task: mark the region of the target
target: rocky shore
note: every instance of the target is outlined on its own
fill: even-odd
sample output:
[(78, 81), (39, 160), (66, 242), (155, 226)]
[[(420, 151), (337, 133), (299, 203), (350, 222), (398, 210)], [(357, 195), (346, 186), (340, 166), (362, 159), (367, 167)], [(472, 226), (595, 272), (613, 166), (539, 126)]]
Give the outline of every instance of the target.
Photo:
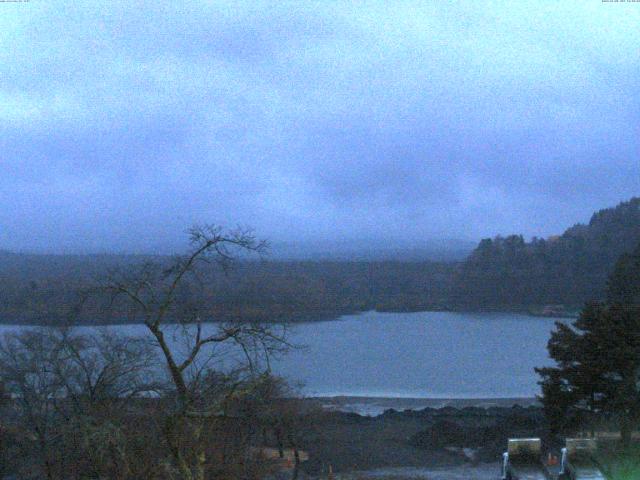
[(423, 398), (401, 397), (377, 397), (355, 396), (334, 396), (332, 397), (315, 397), (310, 400), (319, 402), (323, 409), (333, 411), (338, 411), (369, 416), (375, 416), (383, 414), (387, 410), (403, 411), (408, 410), (421, 410), (427, 408), (437, 409), (448, 407), (459, 409), (470, 407), (487, 408), (497, 407), (508, 408), (515, 406), (528, 407), (541, 405), (535, 397), (499, 398)]
[[(311, 478), (326, 474), (330, 468), (341, 478), (395, 478), (467, 478), (470, 470), (477, 470), (477, 478), (496, 478), (499, 474), (499, 459), (509, 436), (547, 436), (547, 430), (541, 407), (532, 399), (388, 399), (333, 397), (309, 400), (319, 403), (324, 409), (302, 440), (302, 448), (309, 453), (309, 461), (304, 463), (304, 470)], [(379, 409), (394, 404), (380, 414), (375, 414)], [(463, 472), (461, 477), (456, 477), (454, 472)]]

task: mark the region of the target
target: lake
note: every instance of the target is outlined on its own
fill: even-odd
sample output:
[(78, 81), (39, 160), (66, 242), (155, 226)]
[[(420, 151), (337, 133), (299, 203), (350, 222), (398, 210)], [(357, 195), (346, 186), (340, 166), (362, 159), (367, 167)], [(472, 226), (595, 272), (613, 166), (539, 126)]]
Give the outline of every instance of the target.
[[(272, 362), (275, 372), (303, 385), (300, 390), (307, 396), (344, 396), (458, 398), (534, 397), (539, 391), (534, 367), (552, 364), (545, 349), (555, 319), (513, 314), (463, 313), (439, 312), (395, 313), (366, 312), (361, 314), (344, 316), (337, 320), (298, 324), (293, 327), (290, 338), (294, 343), (307, 346)], [(145, 331), (142, 325), (112, 326), (134, 336)], [(0, 332), (21, 327), (0, 325)]]
[(286, 376), (305, 383), (304, 392), (310, 395), (323, 396), (346, 395), (355, 396), (456, 398), (531, 397), (539, 392), (534, 367), (552, 364), (545, 347), (554, 324), (554, 319), (512, 314), (461, 313), (441, 312), (392, 313), (367, 312), (357, 315), (344, 316), (339, 320), (298, 325), (292, 338), (296, 341), (308, 345), (307, 350), (294, 352), (275, 364), (276, 370)]

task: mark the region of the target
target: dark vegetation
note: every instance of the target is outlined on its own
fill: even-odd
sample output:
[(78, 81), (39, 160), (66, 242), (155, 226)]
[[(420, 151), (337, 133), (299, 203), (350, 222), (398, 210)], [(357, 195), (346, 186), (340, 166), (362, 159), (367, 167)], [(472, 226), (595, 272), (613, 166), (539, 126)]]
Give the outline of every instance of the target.
[(465, 447), (476, 449), (475, 460), (487, 462), (495, 461), (502, 453), (509, 438), (535, 436), (544, 438), (548, 436), (548, 430), (543, 411), (537, 407), (531, 407), (523, 408), (515, 405), (513, 408), (480, 408), (470, 407), (462, 409), (446, 408), (437, 410), (429, 409), (415, 412), (415, 416), (428, 420), (428, 427), (412, 436), (410, 440), (410, 444), (423, 448), (429, 449), (446, 448), (454, 452)]
[(510, 310), (525, 306), (559, 305), (565, 309), (579, 309), (587, 301), (604, 299), (606, 279), (620, 255), (631, 252), (640, 241), (640, 198), (634, 198), (613, 208), (602, 210), (594, 214), (587, 225), (575, 225), (560, 236), (546, 239), (534, 239), (528, 243), (519, 235), (482, 240), (477, 248), (456, 273), (452, 293), (452, 304), (459, 308), (470, 309), (497, 309)]
[(73, 328), (24, 329), (0, 338), (0, 383), (3, 395), (0, 410), (0, 478), (10, 474), (22, 479), (132, 479), (185, 480), (262, 478), (275, 463), (262, 458), (263, 447), (276, 443), (279, 454), (274, 460), (284, 456), (285, 444), (295, 453), (294, 479), (299, 469), (298, 430), (304, 416), (282, 380), (270, 376), (269, 357), (290, 347), (282, 330), (272, 323), (267, 325), (240, 319), (202, 327), (202, 312), (207, 298), (199, 293), (203, 285), (201, 271), (213, 263), (225, 271), (240, 253), (260, 252), (264, 245), (247, 232), (205, 227), (190, 231), (191, 248), (186, 254), (161, 263), (146, 261), (111, 273), (99, 286), (87, 292), (85, 300), (99, 306), (109, 297), (108, 307), (147, 327), (144, 337), (122, 337), (112, 330), (88, 334)]
[[(419, 310), (444, 307), (455, 264), (407, 262), (301, 262), (278, 262), (266, 260), (240, 261), (229, 272), (223, 272), (220, 266), (214, 264), (202, 269), (202, 280), (205, 287), (198, 291), (206, 300), (206, 309), (201, 311), (204, 319), (229, 320), (241, 318), (257, 321), (300, 321), (326, 319), (349, 313), (373, 309), (386, 311)], [(126, 311), (110, 308), (111, 297), (107, 296), (92, 296), (87, 300), (84, 295), (104, 272), (116, 268), (136, 268), (148, 261), (168, 263), (169, 257), (123, 256), (46, 256), (5, 253), (0, 255), (0, 321), (4, 323), (59, 324), (72, 317), (83, 323), (124, 323), (133, 321)]]
[[(326, 473), (330, 464), (336, 472), (403, 466), (408, 467), (432, 467), (457, 465), (473, 462), (484, 462), (497, 463), (510, 436), (527, 436), (539, 434), (546, 438), (548, 432), (543, 411), (538, 407), (516, 407), (481, 408), (474, 407), (458, 408), (451, 407), (401, 411), (389, 410), (377, 417), (365, 417), (352, 413), (326, 412), (318, 417), (305, 436), (302, 446), (309, 454), (309, 460), (304, 466), (305, 471), (314, 474)], [(466, 455), (462, 448), (469, 449)]]
[(598, 437), (597, 450), (593, 455), (609, 478), (616, 479), (640, 478), (639, 445), (633, 438), (640, 424), (640, 241), (634, 250), (619, 257), (608, 278), (604, 300), (588, 302), (582, 309), (578, 318), (570, 324), (557, 322), (548, 344), (549, 355), (556, 361), (556, 366), (536, 369), (541, 377), (542, 394), (540, 398), (548, 425), (547, 437), (552, 441), (565, 437)]
[[(300, 321), (330, 318), (344, 314), (373, 309), (382, 311), (457, 310), (477, 311), (486, 310), (518, 311), (553, 315), (575, 312), (587, 301), (604, 299), (606, 278), (620, 254), (631, 251), (640, 240), (640, 198), (635, 198), (616, 207), (595, 213), (588, 224), (571, 227), (561, 236), (527, 242), (519, 235), (482, 240), (465, 262), (405, 261), (298, 261), (246, 260), (238, 263), (233, 270), (224, 275), (219, 265), (214, 264), (201, 272), (206, 287), (197, 293), (205, 298), (207, 307), (201, 312), (205, 319), (229, 320), (240, 317), (257, 321)], [(73, 317), (84, 323), (115, 323), (132, 321), (126, 311), (110, 308), (110, 297), (94, 297), (79, 311), (77, 307), (84, 297), (77, 292), (87, 291), (106, 270), (129, 268), (151, 261), (169, 265), (171, 257), (111, 255), (29, 255), (0, 252), (0, 320), (4, 323), (23, 323), (60, 324)]]
[(548, 345), (550, 355), (557, 361), (557, 367), (537, 369), (542, 377), (542, 399), (548, 416), (557, 431), (598, 430), (608, 423), (615, 423), (620, 431), (623, 445), (629, 446), (632, 430), (637, 429), (640, 418), (640, 243), (633, 253), (621, 256), (609, 278), (606, 301), (589, 303), (583, 309), (578, 319), (570, 325), (557, 323)]
[(143, 339), (134, 339), (109, 333), (88, 335), (72, 329), (43, 329), (5, 335), (0, 344), (0, 375), (3, 392), (0, 404), (0, 478), (63, 480), (88, 479), (132, 480), (136, 479), (183, 480), (258, 478), (278, 469), (277, 458), (267, 461), (259, 455), (261, 447), (272, 445), (277, 449), (295, 448), (307, 415), (297, 400), (292, 400), (285, 384), (265, 373), (238, 369), (229, 375), (215, 370), (218, 363), (209, 358), (209, 368), (193, 371), (186, 385), (189, 411), (182, 406), (175, 384), (156, 366), (161, 365), (157, 350)]
[[(343, 470), (399, 465), (443, 465), (470, 460), (463, 448), (475, 449), (473, 461), (494, 461), (510, 436), (540, 435), (552, 445), (564, 434), (619, 426), (625, 446), (630, 446), (630, 433), (640, 419), (640, 392), (638, 388), (640, 321), (640, 251), (638, 235), (640, 199), (595, 214), (588, 226), (575, 226), (557, 239), (526, 241), (517, 236), (484, 241), (464, 263), (340, 262), (279, 262), (236, 260), (245, 253), (262, 253), (263, 245), (247, 233), (205, 228), (191, 230), (192, 250), (176, 257), (129, 256), (48, 257), (7, 254), (2, 256), (3, 319), (64, 325), (72, 321), (109, 323), (136, 322), (146, 325), (149, 339), (140, 341), (115, 335), (85, 334), (73, 327), (25, 331), (6, 335), (0, 343), (1, 412), (0, 437), (1, 475), (14, 474), (21, 478), (111, 478), (125, 480), (139, 478), (198, 480), (206, 478), (259, 478), (280, 468), (277, 461), (289, 448), (299, 460), (300, 449), (309, 450), (311, 461), (303, 468), (296, 461), (293, 475), (326, 472), (327, 465)], [(418, 412), (388, 412), (377, 418), (314, 411), (307, 403), (293, 399), (285, 383), (269, 374), (268, 356), (289, 349), (280, 321), (322, 318), (372, 308), (383, 310), (428, 309), (519, 309), (548, 304), (570, 306), (588, 298), (602, 301), (588, 304), (571, 328), (559, 323), (549, 348), (559, 367), (541, 369), (544, 409), (428, 409)], [(246, 354), (229, 369), (225, 349), (211, 350), (211, 345), (233, 345)], [(185, 344), (181, 354), (165, 339), (177, 330)], [(546, 265), (558, 274), (555, 284), (547, 285)], [(276, 459), (267, 460), (260, 452), (272, 446)], [(201, 328), (203, 321), (218, 320), (213, 330)], [(615, 265), (607, 286), (606, 273)]]

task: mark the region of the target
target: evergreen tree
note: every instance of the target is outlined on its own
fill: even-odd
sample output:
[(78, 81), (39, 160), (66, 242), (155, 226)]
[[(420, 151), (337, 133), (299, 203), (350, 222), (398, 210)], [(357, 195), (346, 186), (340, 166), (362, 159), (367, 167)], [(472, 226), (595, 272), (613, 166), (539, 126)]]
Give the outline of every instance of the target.
[(596, 212), (587, 225), (578, 224), (566, 230), (562, 235), (543, 240), (535, 238), (526, 243), (521, 235), (499, 236), (493, 239), (484, 239), (454, 273), (452, 292), (448, 302), (456, 308), (504, 310), (527, 307), (536, 309), (548, 305), (561, 305), (568, 310), (572, 310), (590, 300), (604, 301), (606, 297), (606, 280), (621, 254), (632, 250), (640, 241), (640, 197), (636, 197), (615, 207)]
[(557, 367), (536, 369), (541, 376), (542, 401), (549, 419), (556, 430), (589, 425), (593, 428), (593, 421), (604, 418), (612, 418), (618, 422), (624, 445), (629, 443), (632, 428), (637, 424), (640, 415), (640, 244), (633, 253), (621, 256), (609, 278), (606, 303), (592, 303), (585, 306), (577, 320), (570, 325), (557, 323), (548, 345), (550, 355), (557, 363)]

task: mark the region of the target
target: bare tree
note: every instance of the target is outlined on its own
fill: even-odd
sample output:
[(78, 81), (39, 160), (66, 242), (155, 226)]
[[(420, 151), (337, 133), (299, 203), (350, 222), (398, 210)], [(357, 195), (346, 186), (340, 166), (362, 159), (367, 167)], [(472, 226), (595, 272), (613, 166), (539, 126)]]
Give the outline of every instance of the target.
[(207, 323), (211, 305), (210, 286), (212, 271), (223, 272), (242, 254), (263, 252), (265, 246), (246, 231), (226, 232), (218, 228), (206, 227), (191, 229), (192, 250), (170, 262), (144, 263), (111, 275), (105, 289), (111, 294), (113, 311), (143, 324), (149, 334), (136, 337), (121, 336), (113, 327), (91, 332), (78, 328), (57, 328), (29, 329), (0, 338), (0, 377), (9, 395), (3, 412), (1, 429), (9, 428), (20, 465), (10, 467), (20, 478), (75, 479), (88, 478), (126, 480), (140, 478), (199, 480), (206, 478), (261, 478), (264, 466), (250, 454), (267, 411), (274, 413), (269, 358), (288, 349), (284, 327), (246, 322), (238, 319)]
[[(205, 430), (211, 420), (224, 414), (224, 401), (240, 390), (252, 389), (252, 380), (269, 368), (269, 358), (272, 353), (283, 351), (288, 346), (282, 329), (262, 324), (244, 322), (240, 319), (203, 325), (203, 319), (207, 314), (205, 296), (197, 293), (202, 289), (213, 264), (226, 271), (237, 258), (248, 253), (263, 254), (267, 244), (257, 240), (249, 230), (227, 231), (217, 226), (193, 227), (190, 231), (191, 250), (185, 255), (176, 257), (168, 266), (158, 263), (146, 263), (127, 272), (112, 274), (105, 289), (112, 294), (114, 308), (122, 308), (132, 321), (142, 322), (159, 347), (169, 376), (175, 403), (166, 416), (163, 431), (170, 454), (175, 475), (184, 480), (204, 480), (208, 462)], [(233, 368), (234, 375), (218, 373)], [(175, 341), (177, 336), (183, 343)]]
[(79, 333), (71, 329), (58, 329), (56, 333), (58, 337), (52, 355), (51, 369), (58, 379), (68, 404), (82, 410), (86, 409), (82, 405), (99, 406), (107, 404), (117, 409), (133, 398), (158, 392), (160, 385), (152, 376), (152, 368), (158, 358), (156, 353), (144, 339), (122, 335), (110, 329), (102, 329), (91, 335)]
[(51, 368), (61, 385), (64, 402), (58, 402), (58, 411), (63, 421), (63, 431), (67, 436), (64, 446), (70, 446), (69, 452), (65, 455), (69, 473), (74, 470), (81, 476), (82, 472), (92, 472), (97, 478), (128, 479), (132, 463), (139, 463), (136, 453), (128, 451), (128, 427), (126, 417), (137, 416), (135, 401), (159, 395), (160, 385), (154, 376), (153, 365), (158, 361), (157, 353), (149, 343), (140, 338), (124, 336), (113, 331), (104, 329), (91, 335), (83, 335), (71, 330), (63, 329), (52, 359)]
[(11, 408), (3, 418), (13, 428), (22, 459), (21, 478), (78, 478), (90, 475), (96, 478), (127, 478), (128, 467), (133, 455), (126, 451), (124, 411), (131, 408), (133, 398), (156, 391), (156, 386), (148, 380), (152, 377), (150, 367), (157, 356), (148, 344), (105, 331), (94, 335), (83, 334), (73, 329), (48, 329), (44, 328), (6, 334), (0, 342), (0, 375), (10, 396), (7, 402)]
[[(50, 480), (54, 478), (53, 468), (55, 451), (53, 447), (57, 434), (55, 427), (55, 401), (59, 393), (59, 382), (50, 369), (50, 353), (53, 349), (53, 339), (47, 331), (28, 330), (26, 332), (6, 335), (0, 345), (0, 373), (7, 389), (12, 395), (16, 406), (17, 414), (24, 425), (29, 427), (23, 434), (25, 438), (32, 440), (37, 454), (33, 460), (41, 465), (44, 476)], [(27, 458), (34, 456), (29, 454), (28, 446), (22, 453)]]

